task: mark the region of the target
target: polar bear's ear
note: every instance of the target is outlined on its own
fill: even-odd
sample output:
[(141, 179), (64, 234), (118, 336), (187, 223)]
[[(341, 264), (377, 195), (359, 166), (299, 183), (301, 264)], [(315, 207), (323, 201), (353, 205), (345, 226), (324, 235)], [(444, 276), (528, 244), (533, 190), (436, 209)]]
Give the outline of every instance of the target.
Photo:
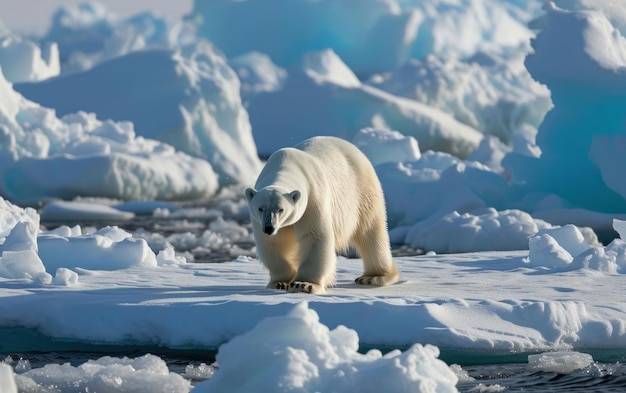
[(293, 203), (295, 203), (299, 200), (301, 196), (301, 192), (298, 190), (293, 190), (289, 195), (289, 197)]
[(255, 196), (257, 191), (253, 188), (247, 188), (245, 191), (245, 196), (247, 200), (247, 201), (251, 201), (254, 196)]

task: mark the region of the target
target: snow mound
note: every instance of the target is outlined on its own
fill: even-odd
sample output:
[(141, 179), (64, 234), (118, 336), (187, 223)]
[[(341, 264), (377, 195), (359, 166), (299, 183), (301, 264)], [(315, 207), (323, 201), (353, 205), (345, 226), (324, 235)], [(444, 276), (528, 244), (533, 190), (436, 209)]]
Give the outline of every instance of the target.
[(493, 207), (475, 210), (461, 214), (454, 211), (435, 221), (427, 220), (422, 221), (410, 228), (404, 242), (414, 248), (441, 253), (461, 253), (483, 251), (523, 250), (528, 248), (528, 238), (543, 228), (551, 226), (539, 220), (535, 220), (527, 213), (517, 210), (496, 211)]
[(548, 352), (540, 354), (528, 355), (528, 365), (529, 369), (536, 371), (551, 372), (561, 374), (568, 374), (576, 370), (582, 369), (594, 363), (591, 355), (583, 353), (570, 351), (561, 351), (559, 352)]
[[(2, 238), (0, 244), (0, 278), (22, 279), (37, 283), (67, 286), (75, 286), (79, 282), (76, 271), (93, 270), (113, 271), (135, 267), (151, 268), (158, 266), (178, 265), (185, 262), (175, 255), (174, 249), (166, 244), (156, 256), (145, 239), (133, 238), (131, 234), (116, 226), (106, 226), (92, 233), (84, 233), (79, 226), (72, 227), (62, 226), (50, 231), (39, 231), (39, 215), (31, 208), (22, 209), (0, 198), (0, 234)], [(58, 206), (58, 213), (67, 212), (74, 214), (80, 209), (80, 217), (87, 217), (83, 212), (93, 209), (92, 217), (101, 217), (103, 213), (110, 218), (110, 211), (115, 209), (91, 203), (71, 202), (59, 202), (50, 206)], [(117, 211), (120, 214), (133, 214)]]
[[(142, 267), (157, 267), (157, 261), (156, 256), (144, 239), (133, 238), (131, 234), (117, 227), (104, 227), (91, 234), (65, 237), (54, 233), (49, 234), (43, 233), (38, 236), (37, 240), (39, 247), (39, 255), (48, 271), (55, 271), (59, 268), (98, 270), (118, 270), (135, 266)], [(86, 259), (85, 255), (90, 255)]]
[[(438, 360), (439, 350), (436, 346), (415, 344), (405, 352), (393, 351), (383, 356), (379, 350), (372, 350), (365, 354), (358, 353), (358, 336), (356, 332), (341, 325), (332, 330), (320, 322), (317, 313), (304, 302), (296, 305), (287, 315), (267, 318), (261, 321), (250, 331), (221, 346), (216, 357), (220, 366), (211, 379), (193, 388), (193, 393), (230, 391), (237, 392), (262, 391), (282, 392), (297, 391), (370, 392), (404, 392), (408, 391), (423, 392), (456, 392), (457, 377), (444, 362)], [(242, 373), (246, 375), (245, 379), (241, 378)]]
[[(528, 264), (558, 271), (580, 269), (587, 269), (600, 271), (609, 274), (626, 274), (626, 242), (621, 238), (614, 239), (611, 243), (604, 247), (589, 243), (579, 229), (570, 224), (562, 227), (547, 229), (540, 231), (534, 236), (529, 239), (529, 253)], [(614, 220), (614, 228), (619, 233), (624, 227), (626, 221)]]
[(385, 193), (389, 225), (390, 229), (399, 226), (413, 225), (422, 220), (436, 220), (453, 211), (463, 214), (476, 209), (491, 207), (499, 210), (507, 204), (507, 185), (505, 179), (486, 166), (477, 162), (461, 160), (446, 153), (427, 151), (416, 161), (385, 163), (378, 165), (376, 169)]
[(220, 186), (236, 183), (252, 183), (260, 165), (252, 137), (248, 116), (242, 104), (239, 92), (239, 80), (224, 58), (209, 43), (201, 42), (184, 49), (181, 53), (171, 50), (148, 50), (133, 52), (100, 64), (89, 70), (55, 78), (44, 83), (15, 85), (15, 88), (28, 98), (55, 109), (60, 114), (67, 114), (82, 110), (96, 113), (98, 117), (122, 121), (132, 121), (137, 134), (143, 137), (162, 141), (187, 154), (207, 160), (219, 176)]

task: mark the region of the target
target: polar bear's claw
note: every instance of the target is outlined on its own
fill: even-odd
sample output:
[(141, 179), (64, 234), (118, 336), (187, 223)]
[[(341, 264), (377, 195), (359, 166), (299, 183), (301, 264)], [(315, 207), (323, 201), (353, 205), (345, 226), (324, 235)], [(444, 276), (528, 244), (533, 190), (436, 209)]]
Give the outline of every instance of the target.
[(290, 287), (289, 286), (288, 282), (280, 281), (273, 281), (269, 283), (267, 287), (270, 289), (275, 289), (286, 290)]
[(355, 283), (362, 285), (383, 286), (388, 285), (387, 278), (384, 276), (362, 276), (355, 279)]
[(289, 284), (289, 292), (297, 292), (312, 293), (312, 294), (316, 293), (320, 293), (324, 292), (322, 287), (316, 284), (308, 282), (302, 281), (294, 281)]

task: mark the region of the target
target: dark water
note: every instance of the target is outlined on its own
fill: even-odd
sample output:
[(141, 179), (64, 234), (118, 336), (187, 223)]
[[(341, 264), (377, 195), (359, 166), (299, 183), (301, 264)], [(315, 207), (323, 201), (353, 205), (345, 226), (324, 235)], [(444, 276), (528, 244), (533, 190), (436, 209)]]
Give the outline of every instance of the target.
[[(595, 362), (588, 367), (566, 374), (530, 370), (525, 360), (529, 354), (495, 355), (443, 350), (440, 358), (450, 364), (457, 364), (462, 366), (460, 380), (457, 387), (460, 392), (611, 392), (626, 392), (626, 352), (616, 351), (602, 351), (594, 354)], [(102, 352), (87, 352), (81, 351), (6, 353), (0, 355), (4, 357), (10, 355), (14, 360), (27, 359), (33, 369), (49, 364), (61, 364), (68, 363), (77, 366), (91, 359), (97, 359), (103, 356), (124, 357), (141, 357), (147, 352), (160, 356), (167, 364), (171, 371), (185, 376), (186, 367), (190, 365), (197, 367), (201, 364), (212, 364), (216, 352), (191, 350), (168, 350), (153, 348), (137, 348), (132, 350), (110, 347)], [(199, 381), (192, 381), (193, 385)]]

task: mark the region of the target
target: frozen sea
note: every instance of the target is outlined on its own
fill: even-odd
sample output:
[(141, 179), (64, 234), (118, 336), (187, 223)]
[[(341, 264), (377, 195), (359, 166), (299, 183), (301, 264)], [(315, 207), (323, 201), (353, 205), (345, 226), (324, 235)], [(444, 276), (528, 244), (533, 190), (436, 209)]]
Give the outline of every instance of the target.
[[(0, 392), (373, 392), (624, 391), (624, 357), (626, 353), (626, 308), (623, 301), (626, 269), (626, 127), (626, 5), (614, 0), (270, 0), (194, 0), (173, 13), (154, 1), (152, 10), (121, 12), (117, 1), (64, 4), (40, 23), (44, 8), (30, 7), (33, 24), (21, 28), (13, 10), (24, 10), (27, 1), (5, 0), (0, 11), (0, 41)], [(265, 288), (269, 275), (257, 258), (242, 189), (253, 184), (266, 156), (314, 135), (334, 135), (354, 143), (374, 164), (385, 193), (390, 235), (402, 278), (395, 285), (372, 289), (353, 284), (362, 271), (362, 261), (350, 252), (338, 258), (337, 285), (323, 295), (292, 294)]]

